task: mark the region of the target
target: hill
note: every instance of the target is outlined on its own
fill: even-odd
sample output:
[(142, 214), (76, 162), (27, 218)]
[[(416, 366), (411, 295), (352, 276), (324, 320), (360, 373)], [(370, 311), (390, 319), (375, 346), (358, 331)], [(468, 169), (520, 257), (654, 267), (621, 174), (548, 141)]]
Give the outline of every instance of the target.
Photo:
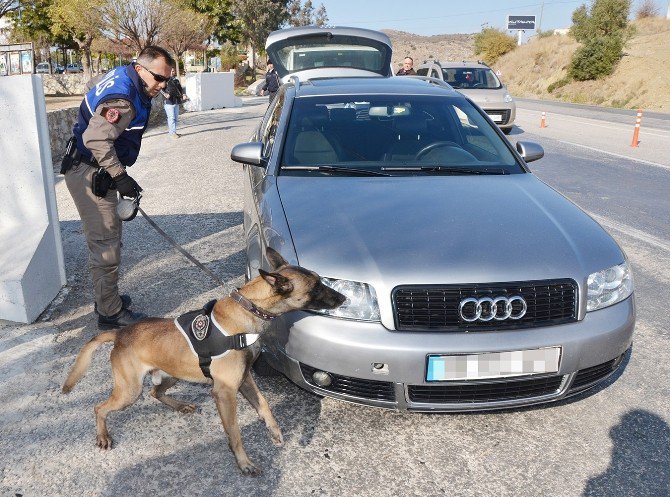
[(381, 30), (391, 39), (393, 51), (392, 64), (395, 73), (402, 65), (402, 60), (407, 56), (413, 57), (415, 68), (420, 64), (429, 59), (446, 60), (473, 60), (477, 58), (473, 55), (474, 47), (474, 34), (457, 34), (425, 36), (394, 30)]
[(667, 69), (670, 65), (670, 21), (658, 17), (633, 21), (637, 33), (627, 43), (624, 49), (625, 54), (612, 75), (596, 81), (572, 82), (549, 93), (548, 87), (565, 77), (573, 53), (579, 45), (574, 39), (568, 36), (555, 35), (543, 38), (537, 38), (505, 55), (493, 67), (502, 72), (502, 78), (514, 96), (549, 99), (633, 109), (639, 108), (670, 113), (670, 79), (667, 75)]

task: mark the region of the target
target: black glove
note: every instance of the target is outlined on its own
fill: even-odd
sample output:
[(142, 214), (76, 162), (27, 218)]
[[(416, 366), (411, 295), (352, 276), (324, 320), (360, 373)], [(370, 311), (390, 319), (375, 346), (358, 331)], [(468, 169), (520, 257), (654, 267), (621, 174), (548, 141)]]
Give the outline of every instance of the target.
[(122, 196), (127, 197), (131, 197), (135, 198), (142, 190), (139, 184), (131, 177), (127, 173), (123, 173), (123, 174), (114, 178), (117, 190)]

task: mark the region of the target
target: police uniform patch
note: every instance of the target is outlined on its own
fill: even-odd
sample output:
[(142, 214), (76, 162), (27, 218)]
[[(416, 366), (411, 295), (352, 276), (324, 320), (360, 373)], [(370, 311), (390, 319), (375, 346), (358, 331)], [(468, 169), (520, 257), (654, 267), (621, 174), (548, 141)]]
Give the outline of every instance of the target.
[(209, 316), (202, 314), (200, 314), (193, 320), (191, 326), (191, 330), (195, 338), (200, 341), (204, 340), (206, 338), (209, 326)]
[(103, 114), (107, 121), (112, 124), (119, 122), (120, 118), (120, 113), (118, 109), (112, 108), (104, 108), (103, 110)]

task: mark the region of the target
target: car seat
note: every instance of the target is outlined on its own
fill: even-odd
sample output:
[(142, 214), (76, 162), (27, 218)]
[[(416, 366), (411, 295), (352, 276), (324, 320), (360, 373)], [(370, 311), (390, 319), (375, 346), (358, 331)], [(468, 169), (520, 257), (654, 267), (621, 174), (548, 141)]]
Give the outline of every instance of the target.
[(395, 117), (394, 128), (395, 134), (394, 141), (389, 147), (384, 157), (384, 161), (399, 162), (404, 162), (411, 161), (415, 158), (416, 154), (426, 142), (425, 138), (428, 128), (428, 124), (425, 118), (420, 115), (409, 115), (411, 116)]

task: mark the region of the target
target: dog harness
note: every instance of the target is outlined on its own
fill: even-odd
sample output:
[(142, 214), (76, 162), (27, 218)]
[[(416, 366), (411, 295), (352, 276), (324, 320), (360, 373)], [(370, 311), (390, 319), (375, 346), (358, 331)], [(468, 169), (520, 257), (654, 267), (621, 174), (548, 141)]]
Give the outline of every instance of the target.
[(212, 300), (201, 309), (185, 313), (175, 319), (174, 323), (186, 339), (192, 352), (198, 357), (201, 370), (206, 377), (211, 378), (210, 370), (211, 360), (222, 357), (232, 350), (241, 350), (255, 343), (261, 334), (253, 333), (244, 333), (229, 335), (216, 320), (212, 312), (217, 300)]

